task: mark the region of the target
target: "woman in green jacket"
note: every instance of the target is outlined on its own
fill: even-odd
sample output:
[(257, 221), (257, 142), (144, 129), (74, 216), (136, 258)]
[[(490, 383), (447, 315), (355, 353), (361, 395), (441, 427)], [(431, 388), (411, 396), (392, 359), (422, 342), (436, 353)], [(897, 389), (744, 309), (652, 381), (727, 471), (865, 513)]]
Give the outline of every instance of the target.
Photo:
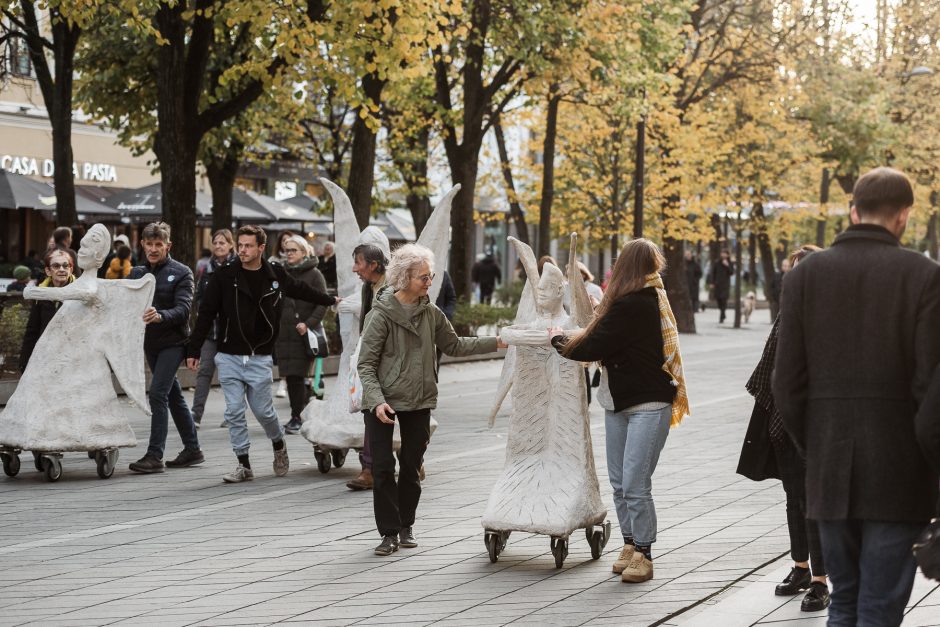
[[(433, 253), (423, 246), (408, 244), (393, 252), (386, 274), (388, 286), (379, 295), (365, 321), (358, 366), (363, 392), (362, 407), (366, 409), (373, 460), (373, 491), (376, 525), (384, 540), (375, 550), (376, 555), (389, 556), (400, 547), (411, 548), (418, 546), (412, 531), (421, 491), (419, 472), (430, 436), (430, 412), (437, 404), (436, 350), (455, 356), (492, 352), (502, 346), (496, 337), (458, 338), (446, 316), (427, 298), (433, 278)], [(400, 427), (399, 478), (395, 482), (395, 459), (392, 447), (395, 420)]]

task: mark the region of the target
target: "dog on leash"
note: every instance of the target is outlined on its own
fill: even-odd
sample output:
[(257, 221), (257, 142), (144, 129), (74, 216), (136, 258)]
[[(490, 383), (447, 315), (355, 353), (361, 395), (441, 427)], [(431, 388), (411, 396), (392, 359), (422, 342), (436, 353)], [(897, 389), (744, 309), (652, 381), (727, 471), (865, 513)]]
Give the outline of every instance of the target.
[(749, 319), (755, 308), (756, 304), (756, 294), (752, 291), (748, 291), (745, 297), (742, 301), (741, 307), (742, 309), (742, 314), (745, 323), (749, 323)]

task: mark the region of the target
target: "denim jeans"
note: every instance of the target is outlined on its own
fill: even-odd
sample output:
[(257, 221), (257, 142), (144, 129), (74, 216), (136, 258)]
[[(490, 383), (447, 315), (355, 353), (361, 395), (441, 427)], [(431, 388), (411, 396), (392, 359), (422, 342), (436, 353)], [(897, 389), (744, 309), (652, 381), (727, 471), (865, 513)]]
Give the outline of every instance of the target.
[(281, 439), (284, 434), (274, 407), (271, 388), (273, 361), (271, 355), (233, 355), (220, 352), (215, 355), (215, 361), (219, 374), (219, 379), (225, 402), (224, 416), (228, 426), (231, 445), (236, 455), (248, 454), (250, 446), (246, 415), (248, 405), (270, 440), (275, 441)]
[(914, 541), (927, 523), (899, 523), (859, 520), (819, 520), (818, 524), (826, 564), (832, 584), (831, 603), (827, 625), (831, 627), (894, 627), (901, 624), (904, 610), (911, 594), (917, 566), (911, 550)]
[(670, 405), (660, 410), (648, 410), (632, 411), (628, 408), (619, 412), (605, 411), (607, 468), (609, 479), (614, 492), (614, 500), (623, 537), (633, 537), (637, 545), (648, 546), (656, 541), (657, 523), (655, 508), (651, 494), (652, 486), (651, 479), (669, 431), (672, 410)]
[(403, 527), (413, 526), (421, 493), (419, 472), (430, 438), (430, 409), (423, 409), (414, 411), (397, 411), (402, 446), (399, 451), (399, 473), (397, 483), (395, 476), (395, 456), (393, 452), (393, 439), (394, 425), (382, 423), (372, 412), (365, 412), (368, 432), (371, 438), (374, 512), (378, 531), (382, 536), (397, 535)]
[(204, 412), (205, 405), (211, 386), (212, 377), (216, 369), (214, 358), (217, 351), (217, 341), (208, 339), (203, 342), (200, 355), (200, 362), (196, 377), (196, 382), (192, 406), (192, 413), (196, 422), (200, 422)]
[(146, 358), (152, 374), (152, 380), (148, 395), (151, 412), (151, 431), (147, 453), (159, 459), (163, 459), (168, 433), (168, 412), (172, 417), (185, 449), (200, 450), (192, 415), (182, 393), (181, 387), (176, 377), (177, 370), (184, 357), (185, 351), (183, 346), (173, 346), (154, 352), (146, 352)]

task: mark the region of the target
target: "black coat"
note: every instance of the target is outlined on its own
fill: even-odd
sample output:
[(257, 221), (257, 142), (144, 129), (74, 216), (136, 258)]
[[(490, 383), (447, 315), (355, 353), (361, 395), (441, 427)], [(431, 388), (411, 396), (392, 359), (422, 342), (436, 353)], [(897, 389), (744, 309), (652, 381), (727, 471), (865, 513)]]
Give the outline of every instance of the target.
[(471, 281), (480, 285), (481, 291), (486, 292), (492, 292), (495, 284), (500, 282), (501, 278), (501, 270), (498, 264), (491, 257), (487, 257), (474, 264), (471, 270)]
[[(236, 259), (231, 264), (222, 267), (211, 274), (199, 307), (195, 328), (187, 349), (187, 357), (198, 359), (202, 345), (212, 328), (213, 321), (218, 317), (219, 334), (218, 352), (236, 355), (271, 355), (278, 336), (284, 298), (288, 296), (326, 306), (332, 305), (336, 301), (333, 297), (291, 277), (281, 265), (272, 264), (263, 259), (260, 270), (265, 276), (265, 291), (260, 300), (256, 301), (241, 276), (243, 272), (240, 260)], [(263, 317), (265, 332), (259, 335), (256, 329), (256, 321), (259, 316)]]
[(708, 281), (709, 285), (713, 285), (714, 297), (721, 300), (727, 300), (730, 295), (731, 278), (734, 274), (735, 270), (734, 262), (729, 261), (728, 266), (725, 266), (720, 259), (713, 263), (709, 275)]
[[(234, 253), (230, 253), (228, 257), (222, 262), (217, 261), (215, 257), (212, 258), (206, 268), (199, 276), (196, 284), (193, 307), (197, 312), (200, 303), (209, 281), (210, 275), (223, 266), (229, 264), (237, 258)], [(217, 339), (218, 331), (217, 321), (213, 325), (207, 339), (214, 341)]]
[(438, 308), (443, 312), (449, 321), (452, 321), (455, 311), (457, 303), (457, 297), (453, 283), (448, 272), (444, 270), (442, 281), (441, 288), (435, 303)]
[[(669, 374), (662, 369), (665, 362), (658, 297), (656, 290), (650, 287), (626, 295), (614, 302), (592, 332), (581, 340), (566, 357), (585, 362), (600, 361), (607, 370), (609, 387), (616, 411), (647, 402), (661, 402), (672, 403), (676, 393)], [(561, 352), (564, 342), (559, 340), (560, 335), (553, 340), (553, 346)]]
[(773, 395), (785, 427), (799, 448), (805, 451), (808, 517), (830, 521), (851, 519), (925, 523), (932, 517), (938, 494), (938, 475), (928, 466), (915, 433), (915, 415), (940, 356), (940, 267), (919, 253), (901, 248), (897, 239), (884, 228), (857, 224), (838, 236), (830, 249), (812, 254), (786, 275), (783, 291), (780, 329), (773, 383)]
[[(310, 330), (314, 330), (320, 323), (326, 311), (325, 306), (287, 296), (284, 298), (280, 321), (280, 328), (276, 346), (278, 370), (280, 376), (307, 376), (314, 360), (308, 357), (304, 346), (308, 341), (307, 336), (298, 334), (295, 327), (302, 321)], [(327, 289), (325, 279), (317, 268), (317, 257), (312, 257), (296, 267), (285, 266), (286, 272), (296, 280), (324, 293)]]
[(168, 347), (183, 345), (189, 334), (189, 321), (194, 291), (194, 278), (190, 268), (168, 256), (165, 261), (153, 268), (149, 264), (133, 267), (128, 279), (138, 279), (149, 273), (154, 275), (156, 282), (152, 305), (161, 316), (161, 321), (146, 325), (144, 347), (146, 352), (156, 352)]
[(33, 351), (38, 340), (62, 303), (58, 301), (36, 301), (31, 307), (21, 347), (19, 365), (20, 371), (24, 372)]
[(698, 300), (699, 286), (699, 282), (703, 275), (703, 271), (697, 260), (685, 260), (685, 267), (686, 277), (689, 293), (693, 300), (693, 302)]

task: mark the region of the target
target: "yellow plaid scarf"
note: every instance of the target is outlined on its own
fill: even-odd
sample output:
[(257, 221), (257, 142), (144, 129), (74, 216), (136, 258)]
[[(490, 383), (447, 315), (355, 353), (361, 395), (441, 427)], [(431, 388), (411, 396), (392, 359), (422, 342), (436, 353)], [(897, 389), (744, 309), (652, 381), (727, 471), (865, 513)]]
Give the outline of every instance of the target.
[(672, 407), (671, 428), (679, 425), (684, 417), (690, 414), (689, 404), (679, 344), (677, 326), (661, 277), (657, 272), (646, 276), (645, 287), (652, 287), (656, 288), (659, 306), (663, 339), (665, 361), (662, 368), (669, 374), (677, 391)]

